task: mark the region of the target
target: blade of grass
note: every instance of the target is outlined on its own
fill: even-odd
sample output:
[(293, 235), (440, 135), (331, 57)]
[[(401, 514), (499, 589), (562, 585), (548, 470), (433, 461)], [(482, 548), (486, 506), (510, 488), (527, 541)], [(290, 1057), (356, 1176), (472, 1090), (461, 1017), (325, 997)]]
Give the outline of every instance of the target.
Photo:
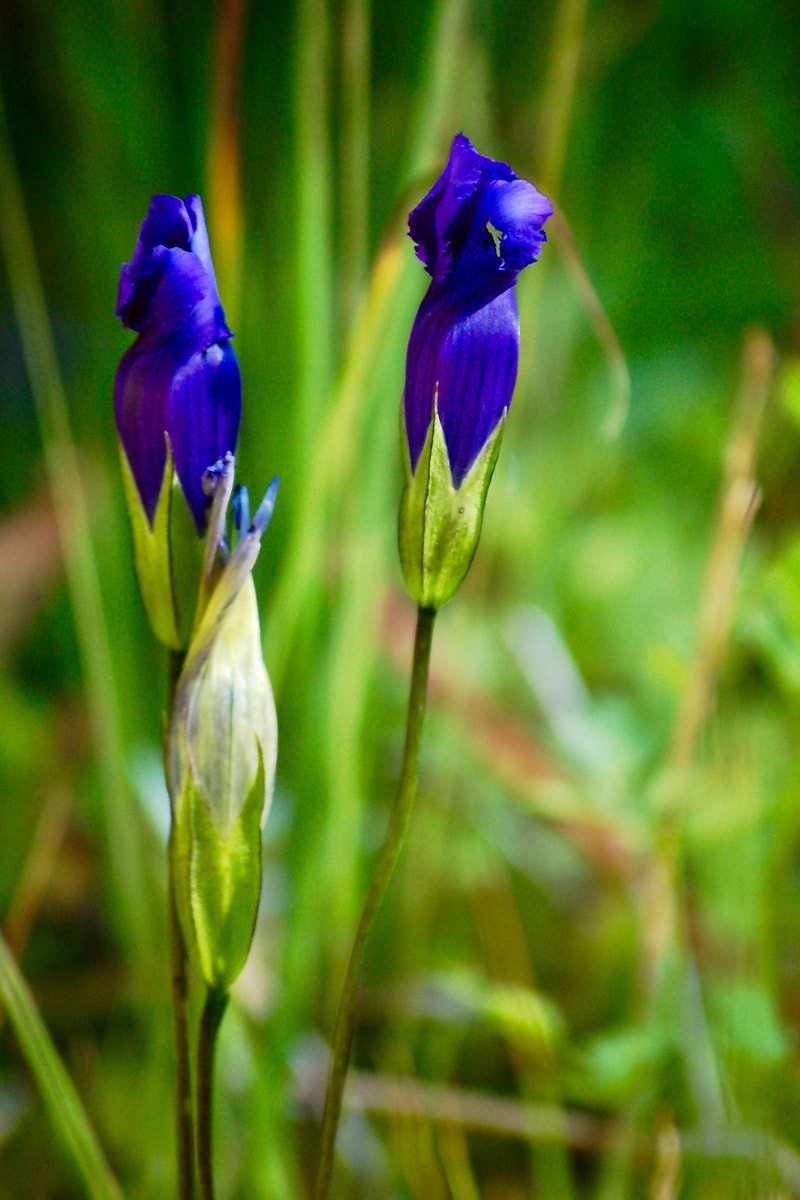
[(537, 177), (546, 193), (552, 197), (559, 196), (574, 101), (586, 14), (586, 0), (560, 0), (555, 13), (553, 33), (549, 44), (548, 67), (541, 105), (541, 135), (537, 166)]
[(367, 274), (369, 206), (370, 114), (370, 0), (346, 0), (342, 16), (341, 58), (341, 101), (340, 200), (341, 284), (340, 289), (341, 329), (346, 331), (361, 299)]
[(381, 345), (387, 325), (392, 319), (394, 304), (403, 273), (403, 262), (399, 239), (395, 237), (384, 249), (373, 268), (368, 298), (356, 322), (340, 381), (325, 419), (321, 422), (305, 474), (303, 503), (296, 507), (295, 523), (279, 577), (271, 599), (270, 618), (265, 634), (265, 658), (275, 690), (279, 691), (314, 576), (318, 571), (328, 534), (327, 515), (330, 495), (335, 485), (349, 479), (352, 462), (360, 444), (356, 429), (361, 405), (376, 351)]
[(93, 1200), (122, 1200), (122, 1191), (113, 1175), (80, 1100), (37, 1010), (35, 1003), (3, 937), (0, 934), (0, 996), (38, 1086), (54, 1128)]
[(458, 95), (462, 66), (461, 48), (465, 39), (470, 6), (467, 0), (442, 0), (436, 5), (430, 41), (430, 52), (422, 72), (414, 114), (410, 127), (415, 132), (410, 144), (407, 160), (406, 179), (414, 180), (436, 167), (440, 170), (442, 153), (446, 153), (451, 137), (457, 131), (450, 127), (452, 123), (452, 112)]
[[(331, 402), (311, 431), (299, 459), (308, 463), (303, 482), (303, 496), (272, 597), (271, 611), (274, 615), (265, 630), (265, 657), (275, 689), (278, 693), (301, 621), (309, 612), (308, 596), (329, 534), (327, 518), (330, 500), (337, 490), (350, 485), (351, 474), (361, 446), (360, 416), (370, 376), (398, 307), (398, 297), (414, 285), (414, 255), (406, 254), (399, 227), (389, 235), (372, 268), (367, 295), (354, 323)], [(422, 77), (416, 132), (410, 147), (408, 178), (414, 178), (429, 168), (443, 139), (449, 140), (451, 113), (458, 86), (458, 52), (466, 17), (465, 0), (448, 0), (439, 7), (431, 44), (430, 57)], [(310, 244), (304, 249), (306, 268), (298, 264), (299, 275), (308, 275), (311, 289), (324, 293), (328, 285), (324, 274), (318, 278)], [(308, 353), (325, 355), (326, 321), (318, 329), (306, 312)], [(328, 177), (324, 172), (316, 178), (307, 164), (308, 186), (323, 190)], [(319, 200), (308, 197), (300, 225), (300, 234)], [(314, 147), (314, 138), (308, 133), (309, 153)], [(403, 382), (397, 380), (397, 403)], [(315, 296), (309, 313), (321, 301)], [(321, 82), (317, 76), (312, 85), (318, 90)], [(326, 258), (319, 269), (326, 271)], [(302, 111), (297, 120), (303, 127)], [(301, 107), (309, 102), (303, 97)]]
[(141, 828), (126, 780), (112, 661), (89, 523), (87, 500), (83, 490), (78, 459), (69, 424), (68, 411), (32, 237), (0, 95), (0, 237), (25, 363), (36, 408), (57, 522), (85, 681), (86, 700), (97, 757), (115, 901), (129, 949), (143, 969), (151, 969), (151, 933), (144, 865), (141, 847)]
[(327, 0), (301, 0), (297, 7), (297, 53), (294, 96), (295, 120), (295, 142), (296, 214), (294, 223), (295, 273), (297, 284), (296, 336), (298, 348), (295, 435), (298, 461), (303, 461), (318, 438), (319, 420), (329, 396), (334, 371), (333, 338), (333, 268), (331, 238), (331, 199), (332, 177), (330, 134), (330, 32)]
[(572, 281), (584, 311), (606, 360), (611, 388), (611, 398), (603, 424), (603, 432), (610, 438), (615, 438), (622, 430), (629, 410), (631, 386), (628, 365), (612, 324), (593, 285), (568, 223), (562, 211), (556, 210), (551, 218), (550, 227), (555, 236), (554, 241)]
[(218, 6), (211, 116), (206, 165), (209, 203), (208, 207), (214, 251), (215, 270), (231, 329), (238, 329), (242, 298), (243, 220), (241, 166), (241, 125), (240, 78), (248, 0), (221, 0)]

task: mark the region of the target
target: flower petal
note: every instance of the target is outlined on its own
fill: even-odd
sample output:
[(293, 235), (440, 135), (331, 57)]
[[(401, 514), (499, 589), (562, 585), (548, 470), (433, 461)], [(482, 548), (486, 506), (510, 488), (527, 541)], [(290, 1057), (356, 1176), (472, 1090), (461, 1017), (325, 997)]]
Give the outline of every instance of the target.
[(207, 350), (194, 355), (174, 378), (167, 409), (168, 430), (172, 446), (176, 473), (201, 535), (205, 527), (205, 498), (201, 480), (207, 467), (235, 449), (241, 413), (241, 382), (238, 364), (230, 342), (212, 344)]
[(432, 417), (434, 396), (445, 437), (453, 484), (459, 486), (510, 404), (517, 373), (519, 326), (516, 298), (512, 288), (466, 316), (454, 318), (453, 312), (441, 306), (420, 310), (412, 330), (408, 348), (405, 405), (406, 427), (412, 473), (420, 456)]
[(116, 417), (121, 440), (148, 519), (153, 519), (166, 461), (164, 435), (169, 433), (175, 469), (201, 536), (205, 528), (205, 504), (201, 477), (208, 466), (235, 448), (241, 409), (241, 383), (216, 285), (202, 206), (199, 196), (191, 195), (182, 200), (171, 196), (155, 196), (142, 226), (132, 262), (122, 268), (117, 312), (125, 325), (138, 331), (139, 337), (120, 362), (115, 388)]
[(241, 383), (238, 365), (232, 348), (226, 340), (200, 350), (181, 332), (150, 349), (142, 349), (138, 340), (123, 358), (117, 375), (115, 399), (119, 434), (148, 518), (152, 521), (166, 463), (165, 432), (169, 435), (176, 473), (200, 534), (205, 531), (206, 503), (201, 480), (207, 467), (235, 449), (241, 412)]
[(454, 138), (448, 161), (438, 181), (409, 217), (409, 232), (432, 280), (418, 312), (409, 341), (406, 369), (405, 410), (407, 441), (412, 472), (416, 467), (430, 426), (435, 395), (447, 447), (453, 482), (458, 487), (510, 402), (517, 368), (519, 329), (513, 288), (522, 269), (535, 261), (546, 238), (542, 226), (553, 211), (550, 202), (529, 183), (519, 179), (507, 164), (480, 156), (463, 133)]
[(409, 234), (415, 242), (417, 254), (436, 281), (444, 278), (461, 249), (469, 232), (474, 212), (484, 186), (495, 180), (516, 180), (516, 176), (507, 164), (481, 156), (462, 132), (453, 139), (447, 164), (431, 190), (409, 216)]
[(160, 259), (164, 249), (176, 248), (188, 252), (191, 247), (193, 232), (192, 220), (184, 202), (173, 196), (159, 195), (153, 197), (147, 216), (142, 224), (131, 263), (123, 265), (120, 277), (117, 309), (116, 313), (126, 327), (141, 330), (147, 322), (147, 302), (154, 293), (161, 275)]
[(213, 286), (215, 294), (217, 290), (215, 277), (203, 207), (200, 197), (194, 193), (185, 198), (183, 202), (191, 227), (191, 235), (188, 248), (199, 258)]
[(542, 225), (552, 214), (552, 204), (533, 185), (522, 180), (498, 181), (487, 187), (483, 193), (475, 217), (474, 226), (481, 232), (490, 226), (495, 256), (500, 260), (503, 269), (518, 272), (535, 261), (546, 238)]

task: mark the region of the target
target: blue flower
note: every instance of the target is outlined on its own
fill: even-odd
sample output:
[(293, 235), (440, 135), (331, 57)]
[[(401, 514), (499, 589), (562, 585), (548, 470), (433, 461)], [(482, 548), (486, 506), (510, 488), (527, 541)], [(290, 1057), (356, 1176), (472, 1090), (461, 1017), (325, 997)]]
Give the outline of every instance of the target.
[(521, 269), (535, 261), (546, 238), (543, 228), (553, 206), (533, 185), (519, 179), (507, 164), (481, 156), (462, 133), (455, 136), (446, 167), (432, 189), (409, 216), (409, 233), (432, 281), (418, 311), (408, 345), (404, 400), (405, 426), (411, 471), (413, 476), (430, 429), (435, 401), (444, 436), (454, 488), (460, 485), (508, 409), (516, 379), (519, 341), (519, 323), (514, 287)]
[(115, 382), (115, 408), (119, 435), (147, 520), (153, 524), (167, 462), (167, 435), (176, 474), (200, 536), (206, 529), (206, 500), (203, 490), (203, 474), (209, 466), (235, 450), (241, 413), (241, 380), (217, 290), (202, 205), (199, 196), (176, 197), (160, 195), (153, 198), (131, 262), (121, 268), (117, 312), (123, 324), (139, 334), (120, 362)]
[(549, 201), (530, 184), (519, 179), (506, 164), (480, 156), (462, 133), (454, 138), (447, 165), (435, 185), (409, 216), (409, 233), (432, 280), (413, 324), (408, 346), (404, 400), (407, 481), (401, 501), (398, 534), (402, 570), (408, 592), (423, 608), (438, 609), (454, 595), (467, 573), (478, 544), (487, 491), (493, 473), (517, 373), (520, 328), (514, 286), (521, 270), (535, 260), (546, 237), (542, 226), (553, 211)]

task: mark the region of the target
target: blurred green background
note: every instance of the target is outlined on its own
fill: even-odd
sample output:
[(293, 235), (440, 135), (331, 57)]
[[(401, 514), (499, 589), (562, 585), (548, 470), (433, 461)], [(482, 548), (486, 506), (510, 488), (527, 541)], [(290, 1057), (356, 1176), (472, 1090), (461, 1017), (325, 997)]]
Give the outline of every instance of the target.
[[(265, 830), (264, 889), (256, 941), (223, 1030), (218, 1064), (217, 1151), (220, 1197), (295, 1200), (307, 1195), (315, 1161), (326, 1056), (350, 937), (384, 826), (399, 764), (414, 615), (396, 565), (395, 520), (402, 475), (397, 433), (405, 342), (426, 278), (405, 235), (405, 217), (439, 172), (456, 130), (539, 185), (558, 205), (542, 260), (520, 280), (521, 370), (476, 561), (463, 589), (438, 618), (419, 798), (410, 837), (370, 949), (333, 1194), (339, 1200), (610, 1200), (800, 1196), (800, 779), (796, 751), (800, 722), (800, 275), (800, 51), (794, 4), (716, 1), (367, 0), (193, 3), (182, 0), (4, 0), (0, 5), (0, 166), (0, 920), (129, 1198), (174, 1196), (171, 1025), (164, 911), (166, 812), (158, 746), (167, 664), (142, 618), (118, 468), (111, 393), (116, 363), (131, 339), (114, 318), (117, 278), (154, 192), (203, 195), (221, 292), (243, 371), (245, 403), (238, 467), (255, 496), (279, 473), (280, 500), (255, 573), (281, 733), (276, 799)], [(8, 1022), (0, 1030), (0, 1198), (81, 1197)], [(51, 359), (29, 267), (13, 160), (27, 211), (59, 366)]]

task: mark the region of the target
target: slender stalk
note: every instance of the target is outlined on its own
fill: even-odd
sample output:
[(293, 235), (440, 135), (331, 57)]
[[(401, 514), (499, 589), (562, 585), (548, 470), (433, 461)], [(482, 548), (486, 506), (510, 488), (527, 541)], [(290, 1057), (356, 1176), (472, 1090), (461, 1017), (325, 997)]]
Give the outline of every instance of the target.
[(171, 970), (173, 1005), (173, 1023), (175, 1039), (175, 1055), (176, 1143), (179, 1200), (193, 1200), (193, 1143), (190, 1066), (188, 1032), (188, 984), (186, 951), (177, 913), (172, 878), (170, 869), (169, 899), (171, 946)]
[(419, 755), (427, 689), (428, 674), (435, 610), (420, 607), (418, 611), (403, 760), (397, 795), (386, 838), (369, 887), (352, 948), (341, 996), (334, 1038), (333, 1056), (322, 1123), (320, 1156), (313, 1200), (326, 1200), (332, 1172), (335, 1141), (356, 1020), (355, 1001), (367, 944), (376, 914), (383, 900), (402, 849), (416, 794)]
[[(188, 1016), (188, 966), (186, 950), (176, 905), (172, 867), (172, 854), (168, 852), (169, 874), (169, 911), (173, 1013), (173, 1023), (175, 1042), (176, 1147), (179, 1200), (194, 1200), (193, 1164), (194, 1156)], [(168, 704), (165, 726), (164, 758), (166, 764), (167, 746), (166, 742), (176, 689), (185, 656), (182, 652), (172, 652), (169, 659)]]
[(198, 1037), (196, 1071), (196, 1162), (201, 1200), (214, 1200), (212, 1119), (213, 1115), (213, 1077), (214, 1055), (217, 1034), (228, 1002), (228, 993), (220, 990), (208, 989), (200, 1024)]

